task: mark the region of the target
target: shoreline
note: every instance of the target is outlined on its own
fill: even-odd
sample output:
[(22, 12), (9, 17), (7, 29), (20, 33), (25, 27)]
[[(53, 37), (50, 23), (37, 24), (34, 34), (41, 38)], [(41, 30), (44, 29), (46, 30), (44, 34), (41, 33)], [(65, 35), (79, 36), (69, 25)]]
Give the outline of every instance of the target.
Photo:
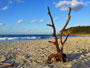
[[(12, 37), (9, 38), (8, 36), (9, 39), (6, 39), (6, 40), (2, 38), (0, 38), (0, 43), (6, 42), (4, 43), (13, 42), (18, 42), (25, 41), (29, 41), (40, 40), (44, 40), (53, 39), (55, 38), (51, 35), (53, 37), (48, 38), (36, 39), (24, 39), (26, 40), (22, 39), (18, 40), (20, 39), (12, 39), (15, 37), (10, 38)], [(90, 37), (89, 35), (84, 36), (86, 35), (77, 36), (73, 36), (71, 35), (67, 38), (78, 38), (82, 37), (80, 38), (85, 37)], [(63, 38), (67, 37), (65, 36), (64, 34)], [(4, 38), (5, 38), (5, 37), (4, 36)], [(7, 37), (6, 36), (6, 38), (7, 38)], [(17, 36), (17, 38), (18, 38), (18, 37)], [(22, 36), (22, 38), (23, 38), (23, 37)]]
[[(59, 62), (55, 62), (51, 63), (52, 64), (47, 63), (48, 56), (51, 54), (56, 53), (56, 50), (54, 45), (50, 43), (47, 42), (55, 39), (52, 39), (38, 40), (22, 41), (12, 42), (4, 43), (0, 43), (0, 62), (2, 62), (12, 64), (12, 62), (15, 66), (12, 68), (22, 68), (20, 67), (25, 68), (81, 68), (79, 67), (83, 68), (81, 67), (85, 68), (89, 68), (90, 66), (90, 37), (81, 37), (77, 38), (68, 38), (68, 39), (65, 44), (64, 51), (64, 52), (67, 56), (69, 60), (68, 62), (63, 63), (63, 64)], [(8, 67), (6, 66), (0, 65), (0, 68), (4, 67)]]

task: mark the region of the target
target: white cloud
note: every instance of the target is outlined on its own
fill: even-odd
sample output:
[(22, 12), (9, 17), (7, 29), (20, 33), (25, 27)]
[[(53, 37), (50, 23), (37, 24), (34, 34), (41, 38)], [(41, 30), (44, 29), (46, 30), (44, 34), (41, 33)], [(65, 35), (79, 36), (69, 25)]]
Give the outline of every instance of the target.
[(59, 1), (56, 5), (55, 7), (57, 8), (65, 4), (68, 4), (66, 5), (71, 4), (71, 1)]
[(18, 3), (23, 3), (25, 1), (23, 0), (14, 0)]
[(25, 1), (23, 0), (9, 0), (9, 4), (12, 4), (14, 2), (19, 3), (23, 3)]
[(23, 21), (23, 19), (21, 19), (17, 21), (19, 22), (17, 23), (22, 23)]
[(2, 10), (6, 10), (10, 7), (7, 6), (4, 6), (2, 9)]
[(85, 2), (85, 6), (86, 5), (90, 4), (90, 1), (86, 1), (88, 2)]
[(33, 20), (29, 23), (33, 24), (31, 23), (36, 23), (37, 21), (38, 20)]
[(9, 0), (9, 4), (12, 4), (14, 2), (11, 0)]
[(40, 22), (43, 22), (44, 20), (45, 19), (40, 19)]
[(67, 11), (68, 9), (68, 7), (61, 7), (61, 9), (59, 10), (63, 11)]
[(4, 26), (6, 24), (0, 23), (0, 26)]
[(76, 0), (73, 0), (71, 3), (71, 8), (76, 11), (82, 9), (84, 4), (83, 2), (80, 2)]
[(53, 4), (56, 5), (56, 2), (54, 0)]
[(57, 15), (54, 19), (55, 21), (59, 19), (59, 17)]
[[(86, 1), (86, 2), (75, 0), (71, 0), (73, 1), (60, 1), (54, 6), (57, 8), (61, 7), (61, 9), (59, 10), (63, 11), (67, 11), (67, 8), (70, 7), (73, 9), (71, 10), (77, 11), (82, 9), (85, 5), (90, 4), (90, 1)], [(64, 7), (63, 8), (63, 6), (64, 6)]]
[(33, 21), (32, 19), (30, 23), (32, 24), (33, 23), (41, 22), (40, 23), (44, 22), (44, 19), (40, 19), (39, 21), (34, 19)]

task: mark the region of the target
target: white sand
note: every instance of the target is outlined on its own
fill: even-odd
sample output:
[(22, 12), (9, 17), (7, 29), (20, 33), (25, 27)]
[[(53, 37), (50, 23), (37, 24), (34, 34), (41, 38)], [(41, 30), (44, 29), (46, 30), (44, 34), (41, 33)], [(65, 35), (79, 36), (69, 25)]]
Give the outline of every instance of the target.
[[(56, 53), (56, 51), (55, 46), (50, 43), (48, 43), (48, 40), (52, 40), (53, 39), (43, 40), (30, 41), (18, 42), (14, 42), (4, 43), (0, 43), (0, 62), (8, 63), (12, 64), (10, 63), (14, 63), (15, 66), (12, 68), (90, 68), (90, 37), (83, 37), (81, 38), (69, 38), (65, 44), (64, 51), (64, 53), (66, 53), (69, 59), (69, 61), (64, 63), (56, 62), (50, 63), (52, 64), (47, 63), (47, 59), (50, 54), (55, 53)], [(0, 65), (0, 68), (6, 67), (8, 66)]]

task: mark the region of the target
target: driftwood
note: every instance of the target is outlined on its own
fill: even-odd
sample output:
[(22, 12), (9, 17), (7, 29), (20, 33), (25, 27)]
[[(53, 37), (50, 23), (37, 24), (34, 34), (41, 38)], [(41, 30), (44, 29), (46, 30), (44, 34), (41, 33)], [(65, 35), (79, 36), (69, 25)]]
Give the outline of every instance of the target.
[[(66, 55), (66, 54), (63, 53), (64, 42), (65, 43), (66, 42), (69, 35), (70, 34), (67, 35), (64, 41), (62, 41), (62, 36), (65, 29), (68, 24), (71, 17), (70, 15), (71, 11), (71, 8), (69, 7), (68, 19), (65, 25), (61, 31), (60, 36), (59, 38), (58, 38), (56, 34), (56, 30), (54, 24), (53, 19), (51, 15), (49, 7), (48, 8), (48, 14), (50, 17), (52, 24), (47, 24), (47, 26), (49, 26), (53, 28), (53, 34), (55, 41), (53, 42), (54, 41), (49, 41), (49, 43), (53, 43), (56, 47), (57, 53), (56, 54), (52, 54), (48, 56), (48, 60), (51, 61), (53, 57), (56, 61), (59, 61), (64, 62), (68, 61), (68, 59)], [(58, 40), (59, 39), (60, 39), (61, 47), (60, 49), (59, 47)]]
[(6, 65), (4, 66), (14, 67), (14, 64), (2, 63), (0, 63), (0, 65)]

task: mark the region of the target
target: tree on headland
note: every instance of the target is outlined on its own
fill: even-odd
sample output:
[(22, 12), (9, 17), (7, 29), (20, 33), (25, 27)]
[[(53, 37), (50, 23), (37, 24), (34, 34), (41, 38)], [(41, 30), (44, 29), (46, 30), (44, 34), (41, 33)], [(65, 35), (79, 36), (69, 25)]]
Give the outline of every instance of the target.
[[(70, 15), (71, 11), (71, 8), (69, 7), (68, 19), (65, 25), (61, 31), (60, 36), (59, 38), (58, 38), (56, 34), (56, 30), (53, 20), (52, 15), (51, 15), (49, 7), (48, 8), (48, 14), (50, 17), (52, 24), (47, 24), (47, 26), (49, 26), (53, 28), (53, 34), (55, 41), (53, 42), (54, 41), (49, 41), (49, 42), (54, 44), (56, 48), (57, 52), (56, 54), (52, 54), (48, 56), (48, 60), (51, 61), (54, 57), (55, 61), (59, 61), (64, 62), (68, 61), (68, 59), (66, 55), (66, 54), (63, 53), (64, 42), (65, 43), (66, 42), (69, 35), (68, 33), (64, 41), (62, 41), (62, 37), (63, 33), (64, 32), (66, 27), (68, 24), (71, 17)], [(58, 40), (59, 39), (60, 39), (61, 47), (60, 49), (59, 47)]]
[(65, 30), (63, 34), (66, 35), (68, 31), (70, 35), (90, 35), (90, 26), (74, 26), (76, 27), (72, 27), (65, 29)]

